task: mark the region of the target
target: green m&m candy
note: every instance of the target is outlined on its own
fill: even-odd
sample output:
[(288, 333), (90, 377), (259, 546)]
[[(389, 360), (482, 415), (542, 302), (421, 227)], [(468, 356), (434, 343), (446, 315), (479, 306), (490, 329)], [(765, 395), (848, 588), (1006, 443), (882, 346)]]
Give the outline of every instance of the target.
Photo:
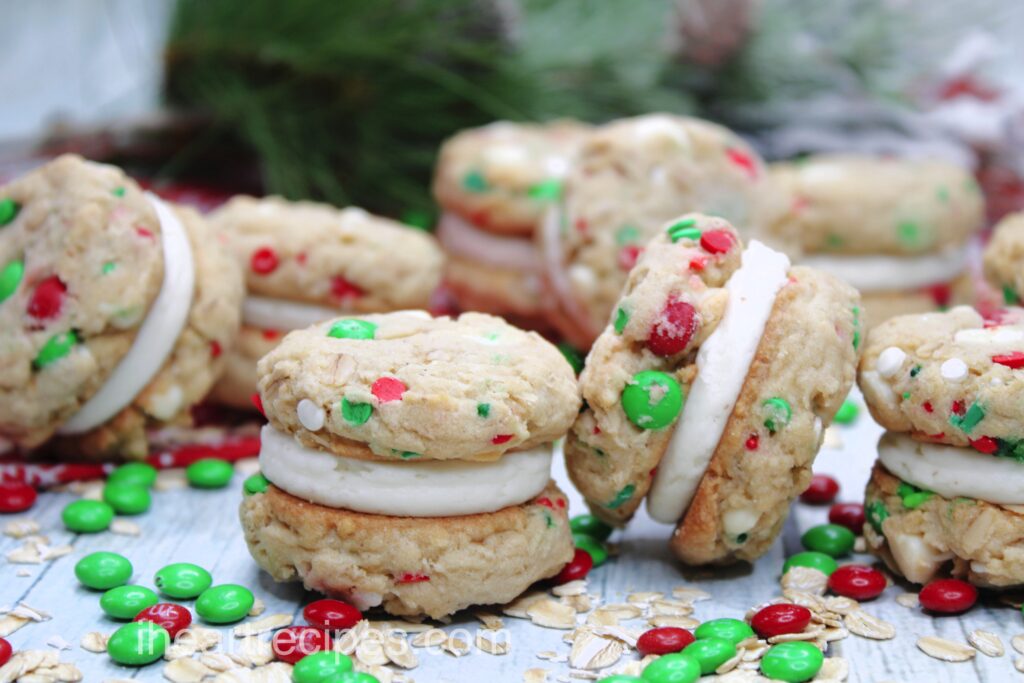
[(100, 551), (89, 554), (78, 561), (74, 568), (75, 575), (82, 584), (89, 588), (99, 590), (106, 590), (125, 585), (133, 574), (133, 567), (130, 561), (122, 555), (111, 552)]
[(194, 462), (186, 468), (186, 477), (190, 485), (196, 488), (209, 489), (223, 488), (229, 484), (234, 471), (233, 466), (226, 461), (214, 458), (206, 458)]
[(617, 674), (600, 679), (597, 683), (646, 683), (644, 678), (622, 674)]
[(573, 538), (575, 547), (585, 551), (591, 556), (595, 567), (604, 563), (608, 557), (608, 553), (602, 542), (588, 535), (580, 533), (573, 533)]
[(792, 408), (788, 401), (780, 397), (773, 397), (766, 400), (762, 403), (763, 414), (765, 415), (763, 423), (770, 433), (774, 433), (780, 430), (789, 423), (792, 417)]
[(157, 479), (157, 469), (148, 463), (135, 462), (122, 465), (113, 470), (108, 476), (107, 481), (108, 484), (121, 484), (139, 486), (150, 488), (154, 485)]
[(0, 199), (0, 227), (5, 226), (12, 222), (15, 218), (20, 210), (20, 206), (17, 202), (10, 198)]
[(341, 410), (342, 418), (348, 423), (355, 426), (361, 425), (367, 422), (373, 414), (373, 408), (372, 404), (363, 402), (353, 402), (344, 397), (341, 402)]
[(571, 366), (577, 375), (583, 370), (584, 364), (584, 358), (582, 354), (571, 345), (565, 342), (561, 342), (557, 346), (562, 355)]
[(343, 653), (331, 651), (322, 651), (305, 656), (296, 663), (292, 671), (293, 683), (330, 683), (335, 677), (353, 670), (353, 665), (351, 659)]
[(78, 533), (97, 533), (105, 530), (110, 526), (115, 513), (113, 508), (106, 502), (82, 499), (71, 503), (64, 508), (61, 515), (63, 523), (68, 530)]
[(68, 332), (55, 334), (48, 339), (41, 348), (33, 362), (35, 368), (40, 369), (49, 365), (59, 360), (69, 354), (79, 340), (77, 335), (73, 330)]
[(788, 558), (784, 564), (782, 573), (783, 575), (792, 568), (797, 566), (815, 569), (829, 576), (837, 569), (838, 565), (836, 561), (830, 556), (821, 552), (813, 551), (806, 551), (795, 554)]
[(802, 535), (801, 542), (807, 550), (823, 553), (832, 557), (839, 557), (847, 554), (852, 551), (856, 538), (854, 533), (847, 527), (835, 524), (823, 524), (811, 528)]
[(607, 540), (613, 531), (612, 527), (607, 524), (594, 515), (586, 514), (573, 517), (570, 521), (570, 528), (574, 534), (584, 534), (593, 538), (599, 541)]
[(701, 666), (693, 656), (681, 653), (671, 653), (660, 657), (645, 667), (642, 674), (642, 680), (651, 683), (694, 683), (701, 675)]
[(846, 399), (834, 416), (834, 422), (841, 424), (850, 424), (855, 421), (859, 413), (859, 408), (856, 402), (850, 399)]
[(255, 602), (253, 594), (245, 587), (235, 584), (223, 584), (206, 589), (200, 594), (195, 604), (196, 612), (207, 622), (215, 624), (225, 624), (237, 622), (245, 618)]
[(11, 296), (17, 289), (24, 275), (24, 263), (20, 260), (13, 260), (5, 265), (0, 271), (0, 302), (2, 302)]
[(141, 486), (130, 484), (107, 483), (103, 490), (103, 500), (112, 506), (117, 514), (128, 515), (140, 514), (148, 510), (151, 504), (151, 497), (148, 489)]
[(154, 577), (154, 584), (160, 592), (169, 597), (177, 599), (191, 599), (197, 597), (212, 585), (212, 577), (208, 571), (197, 565), (190, 563), (174, 563), (165, 566), (157, 571)]
[(681, 389), (677, 381), (668, 374), (657, 371), (642, 371), (634, 376), (632, 381), (623, 389), (621, 398), (623, 408), (629, 420), (642, 429), (659, 429), (672, 424), (682, 409), (683, 397)]
[(761, 672), (769, 678), (790, 683), (801, 683), (813, 679), (821, 669), (824, 659), (822, 652), (816, 646), (806, 642), (786, 642), (772, 646), (765, 654), (761, 661)]
[(333, 338), (370, 340), (374, 339), (376, 331), (378, 326), (374, 323), (367, 321), (356, 319), (345, 319), (333, 323), (328, 332), (328, 336)]
[(265, 492), (269, 486), (270, 482), (262, 473), (256, 473), (247, 478), (243, 485), (243, 493), (247, 496)]
[(123, 626), (113, 633), (107, 644), (107, 651), (109, 655), (116, 663), (131, 666), (141, 666), (157, 661), (163, 656), (170, 642), (169, 632), (163, 627), (151, 622), (133, 622)]
[(122, 585), (108, 590), (101, 596), (100, 605), (103, 611), (112, 618), (124, 620), (133, 619), (141, 611), (158, 603), (159, 599), (155, 592), (143, 586), (131, 585)]
[(730, 642), (735, 645), (744, 640), (755, 635), (753, 629), (745, 622), (737, 619), (727, 618), (720, 618), (704, 622), (693, 632), (696, 639), (717, 638)]
[(737, 654), (734, 644), (721, 638), (710, 637), (694, 641), (682, 650), (682, 654), (690, 657), (697, 661), (702, 675), (710, 674), (727, 661), (733, 658)]
[(379, 679), (365, 672), (350, 671), (337, 675), (329, 679), (328, 683), (380, 683)]

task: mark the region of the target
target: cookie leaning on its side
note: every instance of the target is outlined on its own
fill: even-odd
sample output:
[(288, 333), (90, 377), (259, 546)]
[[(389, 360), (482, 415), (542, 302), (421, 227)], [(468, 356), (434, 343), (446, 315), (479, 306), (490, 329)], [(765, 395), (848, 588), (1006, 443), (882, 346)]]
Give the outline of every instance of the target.
[(646, 496), (649, 513), (659, 521), (678, 524), (670, 545), (678, 557), (688, 565), (754, 560), (766, 551), (780, 530), (791, 501), (806, 488), (823, 433), (852, 385), (860, 343), (858, 296), (851, 287), (813, 269), (790, 266), (787, 258), (754, 240), (745, 250), (735, 229), (725, 220), (693, 213), (671, 222), (648, 244), (629, 277), (610, 322), (593, 347), (580, 380), (585, 406), (567, 439), (565, 449), (569, 473), (596, 514), (612, 524), (626, 523)]

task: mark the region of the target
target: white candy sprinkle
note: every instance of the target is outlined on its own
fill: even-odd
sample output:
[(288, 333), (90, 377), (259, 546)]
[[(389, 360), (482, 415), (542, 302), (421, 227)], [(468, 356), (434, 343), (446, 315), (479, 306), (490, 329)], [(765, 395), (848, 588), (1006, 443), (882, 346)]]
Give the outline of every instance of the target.
[(880, 376), (886, 378), (891, 377), (897, 373), (901, 368), (906, 358), (905, 352), (897, 347), (888, 347), (879, 355), (876, 364), (876, 368)]
[(297, 410), (297, 415), (300, 422), (305, 428), (311, 431), (318, 431), (323, 427), (325, 420), (325, 414), (324, 410), (308, 399), (303, 399), (298, 403)]
[(961, 382), (967, 375), (968, 369), (966, 364), (960, 358), (951, 358), (943, 363), (940, 370), (943, 378), (948, 381), (953, 382)]

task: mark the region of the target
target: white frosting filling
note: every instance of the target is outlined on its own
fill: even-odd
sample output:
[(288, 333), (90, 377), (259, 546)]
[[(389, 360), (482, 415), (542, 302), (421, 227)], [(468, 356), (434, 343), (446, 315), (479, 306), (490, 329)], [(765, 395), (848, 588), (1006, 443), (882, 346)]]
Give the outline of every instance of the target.
[(535, 272), (539, 267), (539, 258), (532, 240), (528, 238), (502, 236), (491, 234), (475, 227), (457, 215), (450, 212), (443, 212), (437, 228), (437, 237), (446, 251), (454, 255), (502, 268)]
[(862, 292), (872, 292), (914, 289), (951, 281), (967, 268), (967, 249), (962, 246), (953, 246), (939, 253), (910, 257), (883, 255), (866, 256), (812, 255), (805, 258), (802, 263), (827, 272), (847, 282)]
[(302, 329), (329, 319), (337, 317), (341, 312), (337, 309), (280, 299), (248, 295), (243, 300), (242, 317), (243, 321), (247, 326), (263, 329), (286, 331)]
[(193, 301), (195, 278), (193, 256), (187, 232), (171, 208), (153, 194), (146, 193), (147, 200), (152, 204), (161, 225), (161, 239), (164, 261), (164, 272), (161, 288), (140, 327), (130, 348), (97, 392), (57, 431), (61, 434), (76, 434), (86, 432), (107, 421), (132, 402), (151, 381), (170, 355), (186, 323)]
[(660, 464), (647, 500), (648, 511), (654, 519), (667, 523), (677, 522), (688, 507), (708, 466), (741, 391), (774, 304), (777, 293), (787, 282), (790, 263), (785, 255), (774, 251), (757, 241), (751, 241), (742, 256), (742, 264), (725, 285), (730, 297), (720, 324), (701, 347), (696, 358), (697, 376), (691, 387), (684, 409)]
[(581, 336), (596, 337), (598, 332), (594, 327), (589, 314), (583, 305), (577, 300), (568, 271), (573, 270), (577, 280), (581, 280), (580, 273), (585, 272), (589, 278), (593, 280), (593, 274), (586, 268), (581, 269), (576, 267), (566, 268), (560, 231), (560, 223), (564, 207), (552, 205), (541, 219), (540, 236), (542, 268), (552, 289), (552, 293), (571, 322), (581, 330)]
[(894, 475), (923, 489), (932, 491), (946, 498), (961, 496), (997, 504), (1024, 505), (1024, 465), (1013, 460), (977, 452), (972, 449), (939, 444), (921, 443), (898, 433), (885, 433), (878, 444), (879, 461)]
[(525, 451), (511, 452), (492, 462), (446, 461), (396, 458), (394, 462), (371, 461), (348, 458), (305, 447), (294, 439), (266, 424), (261, 433), (260, 467), (263, 474), (278, 487), (294, 496), (325, 506), (381, 515), (423, 517), (456, 516), (490, 512), (529, 501), (543, 490), (549, 481), (552, 452), (550, 446)]

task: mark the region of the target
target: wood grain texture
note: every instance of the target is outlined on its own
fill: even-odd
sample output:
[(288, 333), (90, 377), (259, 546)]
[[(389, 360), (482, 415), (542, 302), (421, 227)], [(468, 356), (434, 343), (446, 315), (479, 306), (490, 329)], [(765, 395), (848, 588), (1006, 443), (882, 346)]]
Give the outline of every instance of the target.
[[(134, 519), (143, 529), (139, 538), (108, 533), (78, 536), (63, 531), (59, 511), (74, 498), (69, 494), (44, 494), (28, 516), (38, 521), (53, 544), (71, 543), (73, 554), (44, 565), (0, 565), (0, 605), (12, 606), (21, 601), (53, 614), (52, 621), (29, 624), (8, 638), (15, 648), (46, 648), (47, 640), (58, 634), (74, 648), (62, 653), (62, 660), (76, 662), (89, 682), (115, 679), (162, 680), (163, 663), (133, 670), (116, 666), (106, 657), (79, 649), (80, 638), (89, 631), (113, 632), (119, 624), (102, 615), (98, 593), (81, 587), (72, 573), (75, 562), (90, 551), (108, 550), (124, 554), (135, 564), (134, 583), (152, 586), (152, 576), (162, 565), (174, 561), (193, 561), (211, 570), (216, 583), (238, 583), (248, 586), (266, 603), (267, 613), (293, 613), (299, 622), (301, 606), (316, 597), (293, 585), (277, 585), (255, 567), (240, 536), (236, 513), (241, 494), (242, 475), (237, 473), (230, 488), (219, 491), (177, 490), (155, 493), (152, 511)], [(867, 605), (867, 611), (896, 625), (898, 634), (895, 640), (880, 642), (851, 637), (833, 644), (831, 654), (845, 656), (851, 664), (851, 682), (947, 680), (968, 681), (1016, 680), (1010, 638), (1024, 632), (1021, 613), (992, 601), (961, 617), (933, 618), (899, 605), (894, 598), (904, 590), (894, 585), (880, 599)], [(779, 594), (778, 573), (785, 555), (799, 550), (800, 531), (824, 521), (828, 510), (797, 504), (783, 537), (756, 566), (706, 571), (682, 571), (671, 559), (665, 544), (670, 528), (653, 522), (642, 513), (629, 529), (613, 538), (621, 545), (621, 555), (591, 574), (590, 590), (610, 602), (623, 600), (628, 592), (668, 590), (689, 583), (711, 592), (715, 599), (696, 604), (696, 618), (741, 617), (749, 607)], [(524, 670), (537, 667), (551, 670), (550, 681), (569, 675), (569, 666), (537, 659), (537, 651), (569, 652), (561, 631), (539, 628), (526, 621), (504, 618), (512, 643), (511, 653), (497, 657), (480, 652), (458, 659), (446, 654), (417, 649), (421, 664), (409, 674), (418, 682), (521, 681)], [(841, 500), (859, 501), (874, 457), (879, 430), (864, 410), (854, 426), (837, 428), (842, 447), (823, 450), (815, 469), (838, 477), (842, 484)], [(915, 647), (917, 637), (934, 634), (961, 643), (974, 628), (994, 632), (1002, 638), (1008, 654), (998, 659), (979, 654), (970, 663), (950, 664), (931, 659)], [(463, 638), (471, 643), (480, 624), (469, 614), (459, 614), (446, 630), (464, 629)], [(560, 460), (555, 475), (570, 496), (574, 513), (583, 511), (581, 498), (571, 490)], [(7, 553), (22, 542), (2, 536), (0, 552)], [(222, 628), (225, 643), (231, 642), (230, 627)], [(17, 577), (19, 569), (28, 569), (30, 577)]]

